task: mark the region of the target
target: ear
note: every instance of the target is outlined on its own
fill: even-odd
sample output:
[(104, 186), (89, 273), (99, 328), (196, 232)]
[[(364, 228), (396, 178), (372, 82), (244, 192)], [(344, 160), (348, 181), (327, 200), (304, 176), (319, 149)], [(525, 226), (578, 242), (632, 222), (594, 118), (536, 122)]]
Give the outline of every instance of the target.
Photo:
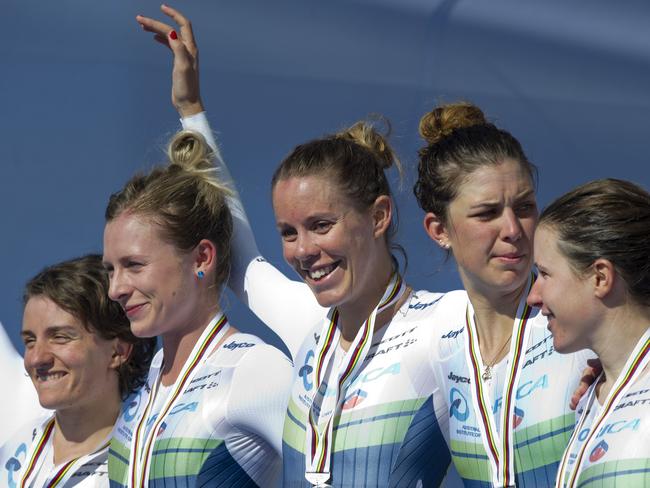
[(114, 344), (112, 357), (110, 362), (109, 367), (113, 369), (117, 369), (128, 360), (133, 350), (133, 345), (121, 339), (116, 338)]
[(217, 249), (215, 244), (211, 241), (207, 239), (202, 239), (197, 245), (194, 252), (194, 274), (197, 275), (200, 271), (207, 275), (209, 271), (216, 268), (217, 256)]
[(441, 219), (437, 215), (432, 212), (428, 212), (425, 216), (423, 222), (424, 228), (427, 235), (443, 249), (448, 250), (451, 246), (448, 233), (445, 225)]
[(385, 234), (390, 226), (392, 219), (392, 199), (387, 195), (380, 195), (373, 204), (372, 211), (374, 235), (376, 238), (385, 235)]
[(595, 296), (602, 299), (608, 295), (614, 286), (616, 278), (616, 271), (613, 264), (608, 259), (599, 258), (592, 264), (594, 291)]

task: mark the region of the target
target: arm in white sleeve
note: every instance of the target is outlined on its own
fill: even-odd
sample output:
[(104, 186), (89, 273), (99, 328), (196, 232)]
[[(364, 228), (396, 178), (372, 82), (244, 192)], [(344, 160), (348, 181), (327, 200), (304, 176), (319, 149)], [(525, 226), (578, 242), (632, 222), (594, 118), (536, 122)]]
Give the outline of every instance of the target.
[(192, 130), (201, 134), (214, 151), (217, 170), (221, 180), (229, 186), (234, 194), (227, 201), (233, 217), (232, 265), (228, 285), (238, 298), (244, 303), (269, 327), (280, 337), (294, 357), (305, 337), (316, 323), (326, 315), (327, 311), (319, 305), (308, 286), (302, 282), (290, 280), (276, 268), (261, 257), (251, 226), (231, 175), (222, 157), (204, 111), (181, 120), (184, 129)]
[(291, 390), (293, 377), (293, 370), (291, 362), (278, 349), (265, 344), (257, 346), (242, 358), (235, 370), (231, 383), (238, 386), (232, 389), (229, 396), (226, 417), (229, 423), (245, 431), (257, 434), (272, 446), (280, 456), (282, 452), (282, 434), (287, 405)]

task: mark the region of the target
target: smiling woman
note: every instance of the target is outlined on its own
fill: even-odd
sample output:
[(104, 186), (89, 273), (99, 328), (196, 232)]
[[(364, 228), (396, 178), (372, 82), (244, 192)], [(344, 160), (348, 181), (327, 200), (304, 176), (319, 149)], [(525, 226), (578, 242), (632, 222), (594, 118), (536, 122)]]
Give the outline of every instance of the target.
[(138, 339), (132, 334), (123, 310), (107, 298), (108, 278), (98, 255), (90, 255), (46, 268), (27, 284), (24, 295), (25, 304), (22, 333), (25, 349), (24, 365), (35, 387), (41, 407), (55, 411), (27, 425), (0, 449), (0, 465), (9, 486), (99, 486), (107, 482), (108, 443), (123, 400), (143, 384), (153, 355), (155, 339)]

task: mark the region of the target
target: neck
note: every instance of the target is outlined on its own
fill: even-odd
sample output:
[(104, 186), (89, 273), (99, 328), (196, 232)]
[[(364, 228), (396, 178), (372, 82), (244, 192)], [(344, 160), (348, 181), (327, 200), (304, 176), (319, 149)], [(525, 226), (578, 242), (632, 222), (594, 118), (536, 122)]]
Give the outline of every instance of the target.
[(121, 405), (119, 390), (116, 382), (109, 390), (114, 394), (108, 395), (91, 405), (78, 408), (57, 410), (55, 414), (55, 423), (53, 440), (54, 458), (54, 464), (57, 465), (96, 451), (108, 438), (118, 417)]
[[(362, 295), (352, 302), (343, 304), (338, 307), (339, 313), (339, 328), (341, 332), (341, 337), (340, 344), (346, 351), (354, 340), (359, 330), (365, 321), (370, 315), (381, 299), (393, 273), (393, 263), (389, 253), (376, 269), (374, 279), (370, 281), (373, 285), (362, 290)], [(385, 314), (382, 313), (382, 323), (379, 322), (378, 316), (375, 323), (375, 330), (379, 329), (389, 321), (385, 319)]]
[[(162, 345), (164, 361), (163, 368), (161, 374), (161, 383), (165, 386), (172, 385), (178, 377), (183, 367), (190, 356), (195, 345), (208, 325), (220, 310), (218, 302), (201, 307), (197, 307), (197, 313), (187, 319), (187, 327), (180, 331), (172, 331), (167, 333), (162, 336)], [(230, 333), (236, 332), (232, 328)]]
[(466, 286), (467, 293), (474, 310), (476, 324), (481, 352), (483, 359), (489, 359), (491, 355), (496, 354), (498, 349), (502, 349), (507, 352), (509, 348), (503, 344), (508, 342), (513, 330), (513, 324), (521, 298), (525, 292), (527, 282), (525, 282), (514, 291), (508, 291), (500, 293), (491, 291), (485, 292)]
[(599, 385), (598, 398), (602, 401), (606, 398), (612, 387), (619, 377), (627, 361), (641, 337), (650, 328), (650, 309), (640, 309), (636, 307), (627, 306), (610, 309), (605, 315), (600, 326), (597, 327), (593, 335), (592, 344), (588, 345), (598, 356), (602, 364), (604, 375), (604, 381)]

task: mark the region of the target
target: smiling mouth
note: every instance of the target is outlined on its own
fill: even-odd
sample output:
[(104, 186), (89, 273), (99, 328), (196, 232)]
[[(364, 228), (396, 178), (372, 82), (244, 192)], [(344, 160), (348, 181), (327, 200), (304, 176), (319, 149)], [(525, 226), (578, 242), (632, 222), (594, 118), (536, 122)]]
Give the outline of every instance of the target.
[(64, 372), (45, 373), (41, 373), (37, 372), (35, 376), (36, 376), (36, 380), (41, 383), (50, 381), (54, 381), (62, 378), (68, 374)]
[(333, 264), (313, 270), (309, 271), (310, 270), (305, 270), (309, 278), (314, 281), (319, 281), (321, 280), (330, 274), (339, 266), (340, 262), (335, 262)]
[(125, 307), (124, 310), (128, 318), (136, 314), (143, 308), (145, 304), (141, 304), (135, 305)]

